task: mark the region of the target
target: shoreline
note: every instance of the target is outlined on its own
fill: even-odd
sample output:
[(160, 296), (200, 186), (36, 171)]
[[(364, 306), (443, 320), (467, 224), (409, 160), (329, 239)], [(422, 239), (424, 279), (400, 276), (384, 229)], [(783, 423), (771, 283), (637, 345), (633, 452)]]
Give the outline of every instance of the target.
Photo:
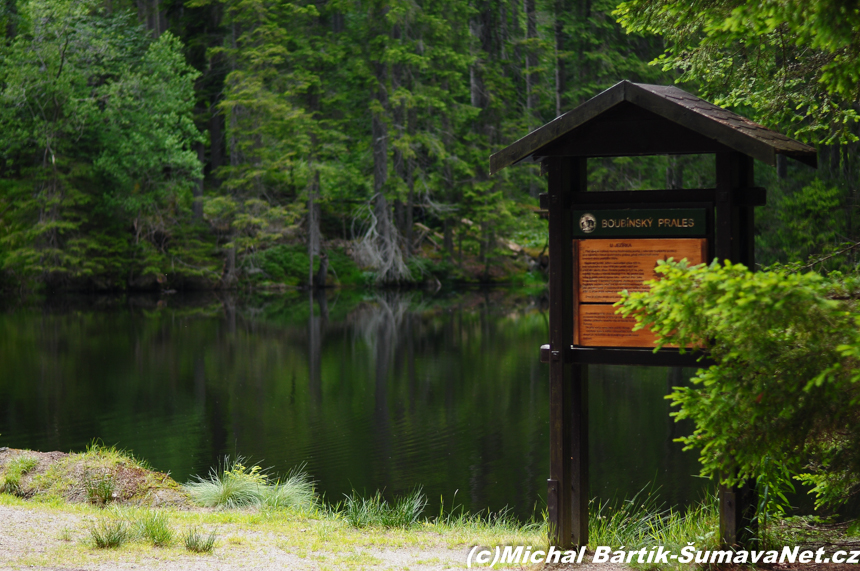
[[(143, 568), (164, 571), (195, 569), (329, 569), (333, 570), (386, 569), (430, 570), (464, 568), (469, 549), (476, 545), (526, 544), (536, 548), (546, 544), (546, 533), (541, 529), (484, 523), (475, 518), (444, 522), (425, 520), (406, 528), (352, 527), (344, 517), (321, 505), (311, 509), (250, 507), (242, 508), (206, 508), (193, 505), (183, 488), (166, 474), (146, 469), (144, 462), (110, 448), (94, 446), (84, 453), (40, 452), (0, 447), (0, 488), (8, 485), (12, 460), (31, 457), (37, 461), (17, 480), (18, 495), (6, 492), (0, 494), (0, 570), (21, 568), (94, 570)], [(139, 520), (154, 513), (163, 514), (175, 537), (166, 547), (156, 547), (140, 537), (132, 538), (116, 549), (96, 548), (92, 539), (92, 528), (107, 522), (118, 522), (131, 529)], [(85, 482), (90, 476), (110, 474), (118, 483), (114, 497), (102, 506), (87, 500)], [(216, 534), (215, 549), (209, 553), (191, 553), (180, 539), (192, 529)]]

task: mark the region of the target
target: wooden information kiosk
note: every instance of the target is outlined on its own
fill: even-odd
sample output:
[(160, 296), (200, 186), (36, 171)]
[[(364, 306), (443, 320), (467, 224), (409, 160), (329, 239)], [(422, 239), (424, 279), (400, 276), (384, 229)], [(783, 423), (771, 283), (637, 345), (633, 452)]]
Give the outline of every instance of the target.
[[(510, 165), (540, 162), (542, 173), (548, 176), (548, 192), (540, 197), (541, 207), (549, 213), (549, 247), (550, 343), (541, 347), (541, 359), (550, 364), (550, 472), (547, 501), (554, 545), (566, 547), (588, 544), (588, 364), (615, 364), (666, 366), (702, 366), (698, 354), (665, 347), (654, 354), (654, 336), (648, 330), (630, 331), (635, 321), (617, 316), (612, 306), (620, 290), (641, 291), (643, 281), (653, 278), (658, 259), (687, 259), (691, 264), (727, 259), (754, 268), (754, 207), (765, 205), (765, 189), (753, 186), (754, 159), (773, 166), (780, 154), (816, 167), (816, 150), (671, 86), (644, 85), (623, 81), (490, 157), (491, 175)], [(586, 162), (589, 157), (716, 154), (716, 188), (695, 189), (587, 192)], [(755, 531), (755, 490), (750, 486), (720, 489), (720, 537), (724, 545), (747, 545)]]

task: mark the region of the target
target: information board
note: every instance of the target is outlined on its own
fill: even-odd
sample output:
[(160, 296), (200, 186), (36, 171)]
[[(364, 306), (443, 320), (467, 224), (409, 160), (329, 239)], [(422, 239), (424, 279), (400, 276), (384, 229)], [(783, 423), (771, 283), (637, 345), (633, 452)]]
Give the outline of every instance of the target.
[(656, 337), (649, 331), (644, 329), (634, 332), (635, 319), (615, 315), (616, 308), (612, 305), (620, 299), (619, 291), (625, 290), (632, 292), (649, 290), (644, 281), (660, 278), (654, 270), (659, 260), (673, 259), (677, 261), (686, 259), (691, 266), (707, 261), (707, 240), (699, 238), (679, 238), (675, 239), (581, 239), (573, 241), (574, 269), (574, 302), (576, 309), (576, 318), (574, 326), (574, 345), (604, 347), (654, 347)]

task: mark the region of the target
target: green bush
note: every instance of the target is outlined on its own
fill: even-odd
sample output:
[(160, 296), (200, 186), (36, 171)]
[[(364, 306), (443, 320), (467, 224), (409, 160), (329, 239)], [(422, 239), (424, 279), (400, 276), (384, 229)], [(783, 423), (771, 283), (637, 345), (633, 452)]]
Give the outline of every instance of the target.
[[(817, 505), (839, 505), (860, 489), (860, 314), (857, 303), (860, 294), (860, 279), (781, 271), (751, 272), (742, 265), (726, 263), (688, 267), (683, 263), (660, 263), (656, 271), (664, 277), (651, 283), (650, 292), (624, 294), (620, 304), (623, 315), (631, 315), (663, 337), (660, 342), (686, 347), (702, 347), (716, 364), (698, 371), (690, 387), (676, 387), (669, 397), (677, 408), (676, 419), (690, 418), (697, 424), (693, 434), (680, 439), (688, 449), (699, 449), (703, 476), (719, 475), (729, 485), (753, 478), (778, 493), (789, 475), (812, 486)], [(780, 501), (780, 493), (769, 495), (772, 502)]]

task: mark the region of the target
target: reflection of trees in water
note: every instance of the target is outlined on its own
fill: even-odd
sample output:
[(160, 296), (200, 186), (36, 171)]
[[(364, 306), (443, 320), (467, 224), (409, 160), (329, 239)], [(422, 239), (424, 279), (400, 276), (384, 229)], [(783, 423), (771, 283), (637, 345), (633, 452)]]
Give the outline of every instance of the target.
[[(380, 292), (375, 295), (373, 299), (361, 305), (350, 314), (350, 321), (353, 325), (358, 337), (362, 338), (367, 345), (373, 349), (375, 354), (379, 357), (385, 356), (390, 358), (391, 353), (390, 349), (402, 336), (407, 316), (410, 312), (411, 306), (415, 312), (414, 305), (417, 294), (398, 292)], [(387, 358), (383, 361), (388, 362)]]
[[(308, 296), (309, 315), (308, 320), (308, 339), (309, 391), (312, 402), (319, 404), (322, 399), (322, 381), (321, 377), (322, 361), (322, 342), (328, 320), (328, 310), (326, 289), (309, 289)], [(315, 298), (319, 308), (319, 315), (315, 315), (314, 304)]]
[[(376, 294), (373, 300), (365, 303), (349, 315), (357, 337), (362, 339), (373, 355), (374, 376), (374, 427), (375, 437), (383, 458), (391, 457), (392, 441), (389, 421), (388, 382), (390, 367), (394, 359), (403, 357), (402, 345), (412, 346), (413, 327), (412, 320), (415, 295), (398, 292), (381, 292)], [(411, 373), (410, 384), (414, 383), (414, 352), (410, 351), (410, 362), (409, 369)], [(388, 474), (378, 474), (384, 481), (388, 481)], [(389, 467), (387, 463), (382, 468), (386, 473)]]

